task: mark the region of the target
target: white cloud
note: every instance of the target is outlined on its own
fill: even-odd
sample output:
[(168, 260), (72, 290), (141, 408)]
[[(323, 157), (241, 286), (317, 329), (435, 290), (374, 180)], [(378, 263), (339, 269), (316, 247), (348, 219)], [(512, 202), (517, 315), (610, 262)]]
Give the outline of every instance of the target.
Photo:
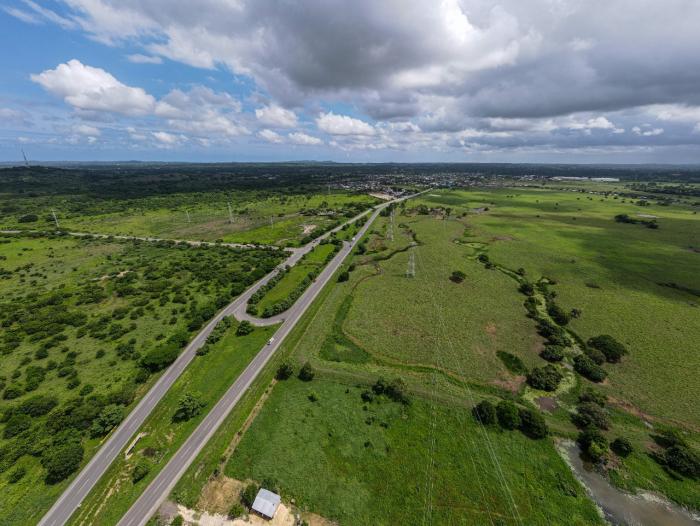
[(268, 129), (264, 129), (258, 132), (258, 136), (271, 143), (278, 144), (284, 142), (284, 138), (279, 134), (272, 130)]
[(167, 146), (174, 146), (186, 140), (186, 137), (182, 135), (175, 135), (167, 132), (161, 131), (156, 132), (152, 132), (152, 136), (161, 144)]
[(321, 113), (315, 121), (319, 129), (331, 135), (356, 135), (367, 136), (375, 134), (375, 130), (370, 124), (358, 119), (344, 115), (338, 115), (332, 112)]
[(160, 64), (163, 62), (162, 58), (158, 56), (140, 54), (136, 53), (138, 54), (133, 54), (127, 55), (127, 60), (130, 62), (140, 64)]
[(636, 135), (646, 137), (651, 137), (660, 135), (664, 133), (664, 128), (652, 128), (647, 123), (642, 127), (636, 126), (632, 128), (632, 132)]
[(291, 111), (276, 105), (269, 105), (255, 110), (255, 115), (260, 122), (265, 125), (275, 127), (285, 127), (289, 128), (297, 126), (297, 117), (295, 113)]
[(288, 134), (288, 138), (291, 143), (299, 145), (317, 145), (324, 144), (322, 140), (316, 137), (311, 136), (302, 132), (293, 132)]
[(72, 127), (73, 132), (81, 135), (90, 136), (100, 136), (101, 132), (99, 128), (85, 124), (79, 124)]
[(155, 99), (141, 88), (126, 86), (109, 73), (102, 69), (85, 65), (75, 59), (66, 63), (58, 65), (55, 69), (32, 75), (31, 79), (53, 94), (64, 98), (65, 102), (77, 109), (91, 111), (105, 111), (130, 115), (143, 115), (154, 111)]

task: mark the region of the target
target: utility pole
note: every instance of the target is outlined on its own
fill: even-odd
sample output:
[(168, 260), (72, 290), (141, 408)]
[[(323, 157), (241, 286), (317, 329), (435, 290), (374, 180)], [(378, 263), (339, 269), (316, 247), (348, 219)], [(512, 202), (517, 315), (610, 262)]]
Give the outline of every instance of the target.
[(54, 210), (55, 209), (51, 209), (52, 215), (57, 229), (59, 229), (59, 220), (58, 222), (57, 216)]
[(185, 210), (186, 215), (187, 219), (187, 222), (190, 223), (191, 221), (190, 215), (188, 210)]
[(415, 276), (415, 262), (414, 253), (410, 252), (407, 270), (406, 275), (407, 278), (414, 278)]
[(232, 224), (234, 222), (232, 209), (230, 203), (231, 202), (227, 202), (229, 217), (229, 223)]

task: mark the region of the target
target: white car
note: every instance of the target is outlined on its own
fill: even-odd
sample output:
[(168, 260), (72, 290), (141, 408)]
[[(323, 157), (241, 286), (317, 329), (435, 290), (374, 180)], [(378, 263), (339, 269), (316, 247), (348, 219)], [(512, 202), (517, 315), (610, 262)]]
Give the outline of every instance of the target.
[(267, 343), (269, 345), (270, 345), (275, 341), (274, 337), (271, 337)]

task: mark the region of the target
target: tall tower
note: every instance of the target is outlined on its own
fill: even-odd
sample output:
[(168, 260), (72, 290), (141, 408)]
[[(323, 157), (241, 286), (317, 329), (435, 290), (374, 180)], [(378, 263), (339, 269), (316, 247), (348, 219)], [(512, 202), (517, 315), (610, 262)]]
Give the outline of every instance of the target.
[(232, 210), (230, 202), (227, 202), (228, 211), (229, 215), (229, 223), (232, 224), (234, 222)]
[(410, 252), (406, 274), (407, 279), (408, 278), (414, 278), (415, 276), (415, 256), (414, 252)]

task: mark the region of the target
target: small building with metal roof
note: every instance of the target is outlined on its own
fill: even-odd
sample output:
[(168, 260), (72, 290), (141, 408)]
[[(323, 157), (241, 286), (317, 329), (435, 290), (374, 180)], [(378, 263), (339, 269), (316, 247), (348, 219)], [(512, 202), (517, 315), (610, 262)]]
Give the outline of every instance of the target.
[(281, 500), (280, 496), (268, 490), (261, 488), (258, 493), (253, 503), (252, 510), (257, 513), (268, 519), (272, 519), (274, 516), (280, 504)]

